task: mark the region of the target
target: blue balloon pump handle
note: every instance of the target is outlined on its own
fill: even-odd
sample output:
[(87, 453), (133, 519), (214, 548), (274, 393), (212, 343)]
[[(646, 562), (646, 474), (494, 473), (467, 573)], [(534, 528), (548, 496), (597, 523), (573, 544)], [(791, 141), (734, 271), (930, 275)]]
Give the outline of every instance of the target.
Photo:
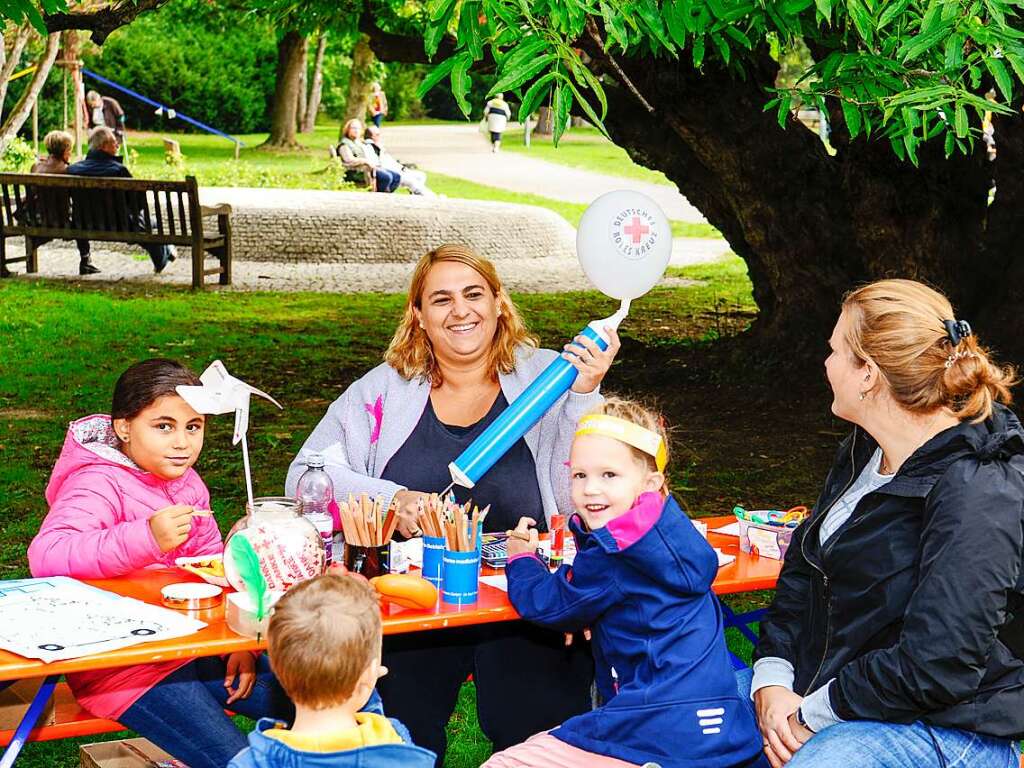
[[(531, 428), (538, 422), (557, 400), (570, 389), (578, 373), (570, 362), (559, 356), (499, 416), (449, 467), (454, 484), (470, 488)], [(616, 329), (628, 313), (630, 300), (623, 300), (619, 310), (609, 317), (589, 323), (579, 334), (594, 340), (602, 350), (607, 348), (610, 341), (605, 334), (604, 327)]]

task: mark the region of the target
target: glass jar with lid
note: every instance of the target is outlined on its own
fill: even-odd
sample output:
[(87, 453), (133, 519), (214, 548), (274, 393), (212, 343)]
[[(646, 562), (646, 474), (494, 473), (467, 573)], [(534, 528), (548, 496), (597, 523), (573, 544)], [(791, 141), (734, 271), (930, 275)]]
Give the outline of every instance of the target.
[(247, 505), (247, 514), (233, 529), (226, 542), (224, 563), (226, 580), (239, 592), (246, 589), (230, 554), (229, 542), (235, 536), (243, 536), (248, 540), (257, 556), (268, 589), (275, 592), (286, 590), (294, 584), (323, 574), (325, 566), (325, 554), (321, 536), (315, 525), (302, 515), (302, 503), (289, 497), (256, 497), (251, 508)]

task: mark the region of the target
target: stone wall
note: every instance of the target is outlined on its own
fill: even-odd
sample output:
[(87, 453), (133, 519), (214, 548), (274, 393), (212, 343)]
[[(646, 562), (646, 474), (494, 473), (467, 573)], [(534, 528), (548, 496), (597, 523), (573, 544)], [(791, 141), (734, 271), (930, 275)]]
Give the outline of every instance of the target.
[[(564, 219), (547, 209), (524, 205), (416, 196), (306, 190), (200, 187), (200, 194), (203, 204), (231, 203), (234, 253), (236, 261), (279, 262), (413, 262), (430, 249), (447, 242), (464, 243), (493, 260), (575, 256), (575, 231)], [(208, 220), (203, 227), (213, 229), (216, 220)]]

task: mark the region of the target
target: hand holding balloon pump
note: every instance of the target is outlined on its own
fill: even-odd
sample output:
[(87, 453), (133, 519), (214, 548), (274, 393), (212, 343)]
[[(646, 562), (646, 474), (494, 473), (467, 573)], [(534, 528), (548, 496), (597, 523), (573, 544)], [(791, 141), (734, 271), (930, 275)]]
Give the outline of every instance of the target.
[[(631, 301), (645, 294), (661, 279), (671, 256), (672, 235), (668, 220), (655, 202), (645, 195), (631, 191), (617, 191), (603, 195), (588, 207), (580, 221), (577, 236), (577, 254), (586, 275), (601, 292), (621, 302), (619, 310), (609, 317), (590, 322), (579, 334), (593, 340), (603, 351), (610, 345), (605, 328), (616, 330), (628, 313)], [(449, 467), (453, 482), (442, 496), (456, 484), (470, 489), (570, 388), (577, 378), (577, 371), (569, 361), (559, 356), (531, 384)]]

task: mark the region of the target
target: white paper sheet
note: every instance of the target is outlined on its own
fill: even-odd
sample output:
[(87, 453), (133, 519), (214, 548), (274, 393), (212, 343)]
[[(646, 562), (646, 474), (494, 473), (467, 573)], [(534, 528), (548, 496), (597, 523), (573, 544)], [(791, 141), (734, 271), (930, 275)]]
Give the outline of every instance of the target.
[(721, 535), (734, 536), (739, 537), (739, 522), (737, 521), (729, 524), (721, 528), (711, 530), (711, 533), (716, 533)]
[(0, 647), (25, 657), (50, 662), (96, 654), (143, 643), (185, 636), (196, 632), (208, 625), (178, 612), (95, 588), (71, 578), (55, 577), (0, 581)]
[(731, 563), (736, 560), (736, 556), (732, 555), (726, 554), (719, 548), (713, 548), (718, 558), (718, 567), (720, 568)]
[(502, 591), (507, 592), (508, 590), (507, 575), (499, 575), (483, 576), (480, 578), (480, 582), (501, 590)]

